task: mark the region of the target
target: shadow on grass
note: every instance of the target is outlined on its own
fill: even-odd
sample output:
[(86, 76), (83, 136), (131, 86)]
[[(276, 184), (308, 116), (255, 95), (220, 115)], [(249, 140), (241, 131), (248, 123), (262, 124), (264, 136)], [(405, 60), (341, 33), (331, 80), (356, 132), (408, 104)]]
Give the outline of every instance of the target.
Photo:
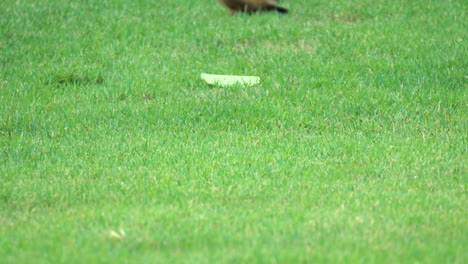
[(104, 83), (104, 78), (100, 75), (94, 76), (87, 74), (82, 74), (74, 72), (69, 73), (58, 73), (54, 74), (48, 79), (46, 83), (55, 87), (78, 86), (101, 85)]

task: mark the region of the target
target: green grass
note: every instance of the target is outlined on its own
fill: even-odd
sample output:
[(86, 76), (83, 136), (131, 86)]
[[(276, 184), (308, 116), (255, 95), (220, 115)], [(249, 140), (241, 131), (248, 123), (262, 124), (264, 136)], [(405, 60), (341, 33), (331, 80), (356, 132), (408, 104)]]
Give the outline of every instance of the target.
[[(2, 0), (0, 6), (0, 263), (464, 263), (468, 261), (467, 175), (468, 125), (468, 6), (464, 0), (353, 0), (281, 1), (292, 12), (288, 15), (266, 14), (230, 16), (216, 1), (184, 0), (126, 1)], [(254, 87), (209, 87), (198, 78), (201, 72), (260, 76), (263, 83)]]

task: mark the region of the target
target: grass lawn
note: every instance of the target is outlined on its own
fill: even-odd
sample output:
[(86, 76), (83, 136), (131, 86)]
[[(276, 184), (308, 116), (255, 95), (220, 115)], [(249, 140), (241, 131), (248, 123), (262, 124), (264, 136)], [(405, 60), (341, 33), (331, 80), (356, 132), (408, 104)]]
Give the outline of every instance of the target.
[[(284, 0), (280, 3), (290, 9), (288, 16), (274, 13), (232, 16), (214, 0), (81, 0), (1, 0), (0, 5), (0, 263), (437, 263), (468, 263), (467, 175), (468, 145), (468, 4), (463, 0)], [(207, 86), (199, 77), (202, 72), (208, 73), (261, 76), (261, 83), (253, 88)]]

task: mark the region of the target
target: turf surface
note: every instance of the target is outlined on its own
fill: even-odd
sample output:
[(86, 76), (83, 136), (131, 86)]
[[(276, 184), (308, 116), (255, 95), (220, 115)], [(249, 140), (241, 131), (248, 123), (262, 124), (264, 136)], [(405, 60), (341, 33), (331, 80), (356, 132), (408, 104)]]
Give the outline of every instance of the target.
[[(227, 11), (211, 0), (106, 1), (24, 0), (2, 0), (0, 6), (0, 263), (405, 263), (466, 263), (468, 259), (467, 179), (468, 121), (468, 6), (464, 0), (313, 0), (281, 1), (291, 11), (289, 15), (267, 14), (229, 16)], [(206, 85), (199, 77), (201, 72), (261, 76), (262, 84), (247, 88), (239, 86), (224, 88)]]

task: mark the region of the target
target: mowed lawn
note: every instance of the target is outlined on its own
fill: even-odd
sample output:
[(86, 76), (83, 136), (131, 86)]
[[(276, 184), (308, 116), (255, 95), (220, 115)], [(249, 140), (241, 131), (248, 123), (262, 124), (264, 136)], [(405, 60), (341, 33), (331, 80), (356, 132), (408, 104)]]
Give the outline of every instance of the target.
[[(1, 0), (0, 7), (0, 263), (452, 263), (468, 262), (467, 170), (468, 153), (468, 3), (462, 0), (283, 0), (280, 4), (290, 9), (288, 16), (274, 13), (232, 16), (214, 0), (76, 0)], [(262, 83), (253, 87), (220, 87), (207, 85), (199, 77), (204, 73), (260, 76)]]

